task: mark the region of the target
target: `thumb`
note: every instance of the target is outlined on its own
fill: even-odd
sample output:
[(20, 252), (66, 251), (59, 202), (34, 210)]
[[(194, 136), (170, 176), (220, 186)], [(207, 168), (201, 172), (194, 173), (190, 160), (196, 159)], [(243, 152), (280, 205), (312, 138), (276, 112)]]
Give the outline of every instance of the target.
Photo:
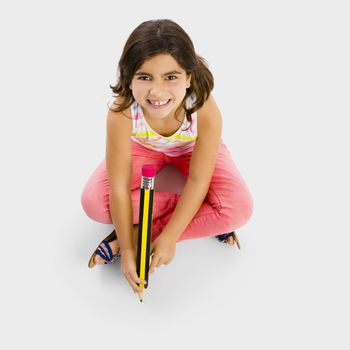
[(149, 272), (152, 273), (153, 273), (155, 268), (158, 261), (158, 260), (154, 254), (152, 257), (152, 259), (151, 263), (149, 267)]

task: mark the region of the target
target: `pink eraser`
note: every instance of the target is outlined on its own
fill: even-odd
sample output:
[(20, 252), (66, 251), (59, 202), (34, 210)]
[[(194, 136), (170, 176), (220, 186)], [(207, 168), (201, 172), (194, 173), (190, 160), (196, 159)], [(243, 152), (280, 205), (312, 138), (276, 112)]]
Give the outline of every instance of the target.
[(153, 165), (147, 164), (148, 165), (143, 165), (142, 170), (142, 176), (147, 177), (153, 177), (157, 174), (156, 173), (155, 169)]

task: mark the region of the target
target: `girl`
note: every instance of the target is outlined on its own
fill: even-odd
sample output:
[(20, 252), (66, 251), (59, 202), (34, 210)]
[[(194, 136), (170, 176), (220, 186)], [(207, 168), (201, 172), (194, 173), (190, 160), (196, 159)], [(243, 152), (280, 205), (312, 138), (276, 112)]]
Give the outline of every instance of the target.
[(136, 270), (136, 254), (138, 229), (141, 171), (143, 164), (152, 164), (158, 172), (167, 163), (174, 164), (187, 179), (181, 195), (170, 192), (154, 192), (151, 253), (153, 257), (149, 269), (150, 274), (163, 264), (169, 264), (175, 255), (176, 243), (182, 240), (213, 236), (232, 244), (239, 243), (234, 231), (246, 223), (252, 215), (253, 203), (251, 195), (221, 138), (222, 128), (222, 118), (211, 92), (214, 86), (213, 77), (203, 58), (196, 54), (192, 41), (184, 30), (173, 21), (165, 19), (142, 22), (131, 34), (125, 45), (119, 62), (117, 84), (111, 88), (116, 95), (113, 109), (109, 108), (106, 125), (106, 157), (91, 176), (82, 193), (81, 202), (86, 214), (95, 221), (114, 225), (116, 229), (102, 241), (90, 258), (89, 267), (113, 262), (120, 255), (122, 272), (135, 293), (143, 291), (136, 283), (146, 283), (138, 278)]

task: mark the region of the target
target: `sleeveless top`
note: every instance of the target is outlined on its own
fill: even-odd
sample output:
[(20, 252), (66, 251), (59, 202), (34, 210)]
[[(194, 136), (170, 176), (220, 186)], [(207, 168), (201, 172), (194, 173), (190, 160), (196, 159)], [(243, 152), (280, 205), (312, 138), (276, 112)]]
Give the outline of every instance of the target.
[[(195, 112), (191, 115), (192, 119), (192, 126), (189, 128), (190, 123), (185, 116), (182, 124), (174, 134), (170, 136), (164, 136), (159, 134), (152, 129), (147, 122), (144, 116), (142, 108), (135, 100), (131, 106), (130, 105), (132, 120), (132, 134), (131, 139), (143, 146), (154, 151), (161, 152), (169, 156), (173, 157), (193, 151), (197, 137), (197, 112)], [(186, 101), (186, 107), (187, 109), (191, 107), (195, 99), (194, 94), (191, 94)]]

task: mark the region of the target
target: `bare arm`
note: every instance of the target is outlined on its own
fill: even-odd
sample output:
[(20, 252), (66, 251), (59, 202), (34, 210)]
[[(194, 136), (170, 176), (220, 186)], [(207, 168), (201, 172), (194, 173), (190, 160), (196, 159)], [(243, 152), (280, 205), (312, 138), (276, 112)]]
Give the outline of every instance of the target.
[(132, 232), (133, 224), (132, 220), (133, 216), (130, 191), (126, 190), (118, 190), (110, 191), (109, 196), (109, 206), (113, 224), (114, 224), (117, 234), (119, 246), (122, 252), (133, 247), (133, 234)]
[(165, 234), (172, 237), (176, 241), (178, 238), (184, 231), (201, 206), (206, 196), (208, 189), (206, 185), (195, 181), (191, 179), (188, 179), (185, 184), (183, 191), (171, 218), (163, 230)]
[[(133, 246), (133, 236), (132, 238), (133, 224), (132, 219), (133, 217), (131, 195), (132, 159), (131, 144), (131, 136), (132, 124), (128, 114), (121, 112), (108, 112), (106, 130), (106, 165), (109, 182), (109, 205), (111, 217), (116, 230), (119, 244), (121, 251), (132, 248)], [(117, 97), (117, 102), (120, 102)]]
[(197, 113), (198, 117), (198, 136), (194, 150), (192, 154), (189, 170), (189, 175), (182, 193), (172, 216), (163, 231), (167, 235), (171, 236), (176, 240), (184, 231), (201, 206), (207, 194), (215, 167), (218, 152), (221, 140), (222, 126), (222, 121), (221, 114), (211, 94), (202, 107)]

